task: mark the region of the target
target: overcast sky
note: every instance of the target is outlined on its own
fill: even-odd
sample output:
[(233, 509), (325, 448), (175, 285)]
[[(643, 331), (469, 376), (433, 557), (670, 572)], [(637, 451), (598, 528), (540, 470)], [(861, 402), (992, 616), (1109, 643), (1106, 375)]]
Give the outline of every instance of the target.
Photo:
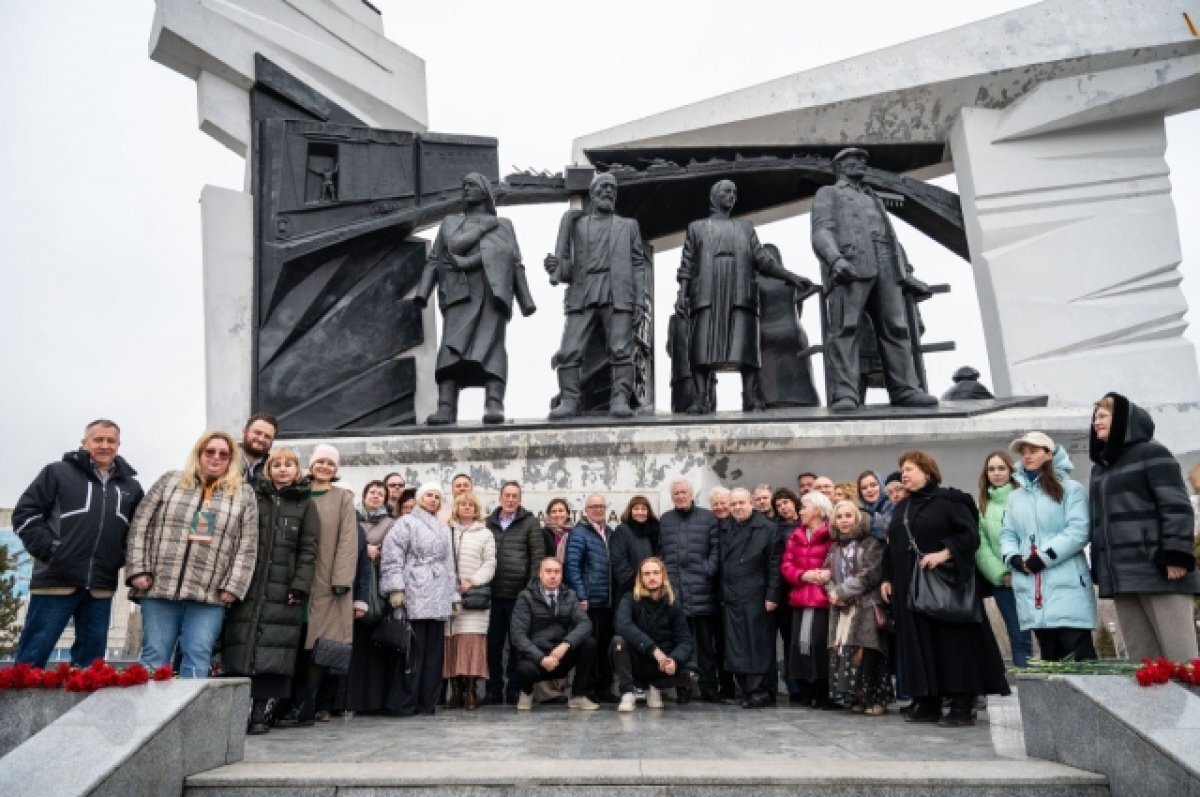
[[(182, 463), (189, 446), (205, 427), (199, 190), (205, 183), (241, 189), (244, 162), (197, 129), (195, 84), (146, 56), (154, 5), (148, 0), (0, 2), (0, 91), (6, 113), (0, 143), (5, 178), (0, 197), (0, 238), (5, 244), (0, 364), (4, 396), (0, 431), (9, 451), (0, 468), (0, 506), (10, 506), (41, 466), (77, 444), (84, 423), (97, 416), (110, 416), (123, 425), (123, 452), (147, 482)], [(431, 130), (498, 137), (502, 175), (514, 164), (557, 170), (567, 163), (573, 138), (667, 109), (1002, 13), (1027, 3), (913, 0), (903, 3), (689, 2), (392, 2), (377, 0), (389, 38), (426, 60)], [(539, 263), (553, 243), (561, 206), (504, 209), (516, 226), (539, 313), (511, 325), (509, 417), (540, 417), (556, 387), (548, 364), (561, 332), (561, 289), (550, 288)], [(923, 280), (952, 283), (953, 294), (926, 304), (927, 340), (957, 339), (959, 351), (928, 358), (931, 387), (941, 393), (955, 368), (966, 362), (988, 372), (969, 265), (909, 229), (899, 232)], [(1168, 120), (1168, 154), (1184, 249), (1184, 289), (1192, 303), (1200, 299), (1194, 265), (1200, 257), (1200, 164), (1183, 156), (1200, 142), (1200, 114)], [(779, 244), (788, 268), (816, 279), (806, 217), (761, 227), (760, 238)], [(665, 409), (669, 364), (662, 352), (679, 251), (674, 249), (657, 255), (659, 408)], [(738, 405), (736, 376), (722, 377), (721, 407)], [(477, 419), (483, 399), (477, 391), (465, 395), (461, 415)], [(820, 338), (814, 312), (807, 320), (810, 338)]]

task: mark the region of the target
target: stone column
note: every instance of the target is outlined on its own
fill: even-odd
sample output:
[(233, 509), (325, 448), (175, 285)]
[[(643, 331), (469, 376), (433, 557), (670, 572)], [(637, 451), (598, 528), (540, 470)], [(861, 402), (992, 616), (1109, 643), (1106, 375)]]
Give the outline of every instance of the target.
[(1195, 349), (1183, 336), (1187, 304), (1179, 286), (1181, 254), (1165, 151), (1164, 115), (1186, 108), (1199, 93), (1200, 56), (1187, 57), (1046, 82), (1003, 110), (963, 108), (950, 136), (996, 394), (1047, 394), (1054, 405), (1088, 404), (1109, 390), (1123, 392), (1139, 403), (1162, 406), (1195, 401), (1200, 392)]

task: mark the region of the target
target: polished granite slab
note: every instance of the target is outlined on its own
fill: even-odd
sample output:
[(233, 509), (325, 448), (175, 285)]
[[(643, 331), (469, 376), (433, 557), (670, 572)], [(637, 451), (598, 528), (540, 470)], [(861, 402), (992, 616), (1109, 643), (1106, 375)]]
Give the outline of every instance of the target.
[(538, 706), (530, 713), (518, 713), (514, 707), (485, 707), (475, 712), (443, 711), (432, 717), (396, 719), (377, 717), (338, 718), (309, 728), (272, 730), (268, 735), (246, 738), (245, 763), (388, 762), (460, 761), (467, 750), (472, 761), (497, 761), (665, 759), (704, 761), (783, 759), (794, 761), (946, 761), (984, 761), (1025, 759), (1025, 749), (1016, 697), (991, 698), (976, 727), (947, 729), (935, 725), (906, 723), (898, 713), (872, 719), (847, 712), (830, 712), (787, 707), (785, 697), (778, 707), (759, 710), (695, 703), (680, 708), (670, 703), (661, 711), (640, 706), (633, 714), (619, 714), (611, 705), (594, 712), (570, 711), (564, 706)]

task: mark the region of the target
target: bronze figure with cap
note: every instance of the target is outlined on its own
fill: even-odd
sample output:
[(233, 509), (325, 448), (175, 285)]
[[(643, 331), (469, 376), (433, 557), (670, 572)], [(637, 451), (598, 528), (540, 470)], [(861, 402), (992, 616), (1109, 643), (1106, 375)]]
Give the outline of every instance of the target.
[(830, 394), (826, 399), (833, 411), (853, 411), (859, 407), (859, 328), (868, 322), (875, 335), (891, 405), (902, 407), (936, 407), (938, 400), (921, 389), (913, 355), (905, 293), (918, 294), (929, 289), (913, 277), (883, 203), (864, 182), (868, 153), (861, 148), (847, 148), (834, 155), (835, 185), (820, 187), (814, 198), (811, 216), (812, 246), (820, 262), (828, 315), (824, 347)]

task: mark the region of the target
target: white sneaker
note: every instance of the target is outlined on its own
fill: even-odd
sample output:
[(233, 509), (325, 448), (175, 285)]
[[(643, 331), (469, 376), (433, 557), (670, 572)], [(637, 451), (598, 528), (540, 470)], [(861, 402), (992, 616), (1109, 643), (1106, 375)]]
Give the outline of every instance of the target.
[(635, 702), (646, 702), (646, 694), (645, 690), (640, 687), (635, 687), (634, 690)]
[(646, 702), (648, 708), (655, 709), (660, 709), (664, 707), (664, 702), (660, 690), (657, 688), (652, 686), (648, 688)]
[(626, 693), (623, 693), (618, 708), (618, 712), (632, 712), (635, 710), (636, 702), (636, 695), (630, 691)]
[(520, 711), (530, 711), (533, 706), (533, 697), (532, 693), (527, 693), (521, 692), (518, 697), (517, 710)]
[(568, 703), (568, 708), (590, 711), (599, 709), (599, 705), (591, 700), (587, 697), (581, 695), (570, 699)]

